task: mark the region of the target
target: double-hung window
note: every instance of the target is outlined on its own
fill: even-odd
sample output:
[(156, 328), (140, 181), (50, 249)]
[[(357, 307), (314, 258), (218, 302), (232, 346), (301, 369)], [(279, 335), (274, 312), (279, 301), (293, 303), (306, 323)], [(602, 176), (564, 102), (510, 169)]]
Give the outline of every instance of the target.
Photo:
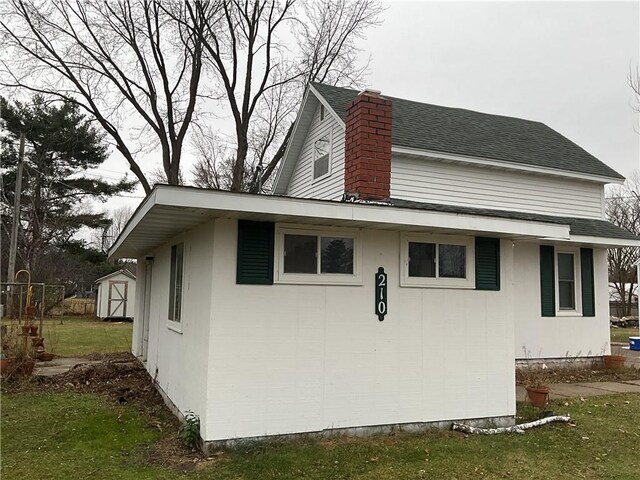
[(462, 288), (473, 288), (474, 284), (473, 259), (473, 237), (456, 237), (421, 235), (404, 235), (402, 241), (403, 263), (402, 286), (414, 286), (419, 287), (424, 286)]
[(330, 133), (316, 140), (313, 144), (313, 179), (316, 180), (324, 177), (330, 175), (331, 149), (331, 138)]
[(169, 304), (168, 318), (170, 322), (181, 323), (182, 294), (183, 290), (183, 273), (184, 243), (178, 243), (171, 247), (170, 273)]
[(557, 254), (558, 276), (558, 290), (559, 310), (576, 310), (576, 299), (575, 288), (576, 284), (575, 273), (575, 259), (573, 253), (566, 253), (560, 252)]
[(541, 244), (540, 249), (540, 283), (541, 317), (548, 317), (561, 316), (574, 317), (578, 316), (587, 317), (594, 317), (596, 313), (594, 262), (594, 249), (586, 247), (579, 248), (565, 245), (558, 246)]
[(359, 232), (352, 230), (312, 230), (282, 227), (278, 227), (277, 232), (278, 274), (278, 281), (282, 283), (307, 283), (348, 284), (361, 283), (359, 255)]
[(574, 313), (575, 314), (580, 312), (580, 296), (578, 295), (579, 289), (579, 262), (578, 251), (571, 251), (558, 250), (556, 253), (556, 277), (557, 293), (556, 298), (558, 315)]

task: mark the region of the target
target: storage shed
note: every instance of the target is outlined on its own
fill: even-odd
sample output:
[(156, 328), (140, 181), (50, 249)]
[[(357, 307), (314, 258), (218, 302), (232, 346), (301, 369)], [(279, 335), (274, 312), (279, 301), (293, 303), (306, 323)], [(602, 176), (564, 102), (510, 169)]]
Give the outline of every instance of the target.
[(126, 269), (122, 269), (102, 277), (96, 280), (97, 287), (96, 308), (96, 314), (99, 318), (106, 319), (118, 319), (133, 318), (135, 307), (136, 276)]

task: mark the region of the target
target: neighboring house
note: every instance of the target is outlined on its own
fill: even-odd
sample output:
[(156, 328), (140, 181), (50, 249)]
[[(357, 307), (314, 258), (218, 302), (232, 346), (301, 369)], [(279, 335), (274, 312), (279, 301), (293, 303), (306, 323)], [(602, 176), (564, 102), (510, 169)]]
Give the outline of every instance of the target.
[(97, 285), (96, 304), (96, 316), (103, 319), (129, 319), (134, 317), (135, 313), (136, 291), (136, 276), (126, 269), (122, 269), (97, 279), (94, 283)]
[(570, 141), (541, 123), (384, 97), (373, 91), (362, 92), (314, 84), (307, 91), (271, 195), (257, 195), (158, 185), (142, 203), (110, 251), (110, 258), (137, 257), (139, 288), (132, 352), (140, 356), (167, 399), (179, 412), (194, 411), (201, 419), (201, 436), (208, 444), (238, 439), (307, 432), (342, 431), (365, 433), (397, 426), (413, 428), (456, 419), (513, 422), (515, 413), (514, 360), (527, 351), (538, 359), (609, 353), (606, 247), (640, 245), (639, 239), (604, 220), (604, 184), (624, 181), (620, 175)]

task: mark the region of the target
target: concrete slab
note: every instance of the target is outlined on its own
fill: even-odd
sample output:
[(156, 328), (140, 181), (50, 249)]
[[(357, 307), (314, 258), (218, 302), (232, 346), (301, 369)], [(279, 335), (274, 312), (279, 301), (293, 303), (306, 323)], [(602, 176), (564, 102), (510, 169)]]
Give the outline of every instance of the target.
[(550, 399), (557, 398), (582, 397), (588, 397), (608, 394), (610, 392), (605, 392), (604, 390), (595, 388), (582, 384), (576, 383), (578, 384), (554, 384), (550, 385)]
[(580, 384), (586, 387), (591, 388), (600, 389), (608, 393), (640, 393), (640, 385), (636, 385), (628, 384), (620, 382), (593, 382), (589, 383)]
[(92, 361), (84, 358), (62, 357), (58, 357), (49, 362), (44, 362), (38, 361), (36, 364), (33, 375), (36, 376), (52, 376), (65, 373), (77, 365), (102, 363), (99, 361)]

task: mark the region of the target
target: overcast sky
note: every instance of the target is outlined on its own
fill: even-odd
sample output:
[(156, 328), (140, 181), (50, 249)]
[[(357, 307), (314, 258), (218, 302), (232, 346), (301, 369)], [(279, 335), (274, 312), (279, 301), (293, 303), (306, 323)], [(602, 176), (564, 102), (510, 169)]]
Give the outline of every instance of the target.
[[(626, 82), (629, 70), (638, 64), (640, 40), (640, 2), (415, 2), (389, 2), (382, 26), (371, 30), (361, 43), (364, 57), (371, 55), (369, 86), (389, 95), (425, 102), (541, 121), (567, 137), (625, 176), (640, 168), (640, 139), (637, 114), (632, 111), (633, 93)], [(128, 169), (125, 161), (115, 156), (104, 166), (115, 175)], [(108, 207), (112, 208), (126, 203), (136, 207), (140, 198), (120, 198), (110, 200)]]

